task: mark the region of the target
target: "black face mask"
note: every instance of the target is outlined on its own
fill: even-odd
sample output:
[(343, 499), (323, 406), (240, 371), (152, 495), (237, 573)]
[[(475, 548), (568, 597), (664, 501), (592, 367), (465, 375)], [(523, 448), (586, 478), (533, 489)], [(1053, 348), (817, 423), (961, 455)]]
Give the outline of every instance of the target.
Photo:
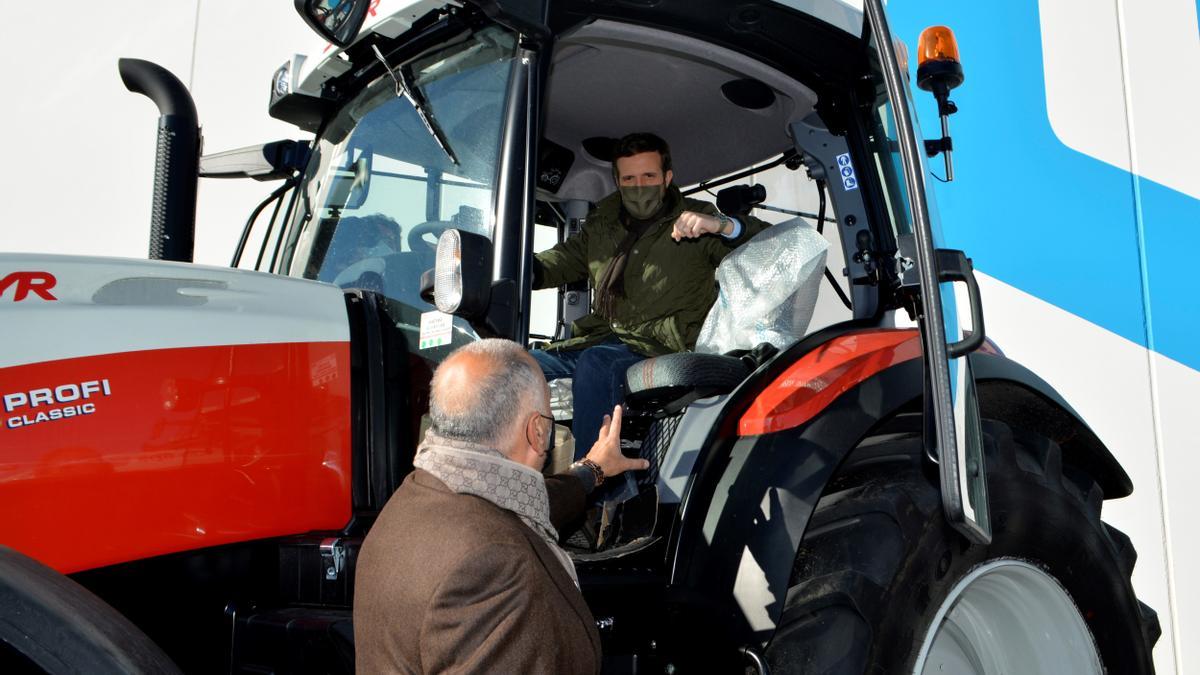
[(665, 193), (665, 184), (658, 185), (636, 186), (620, 186), (619, 190), (623, 206), (630, 216), (638, 220), (647, 220), (659, 213), (663, 206)]

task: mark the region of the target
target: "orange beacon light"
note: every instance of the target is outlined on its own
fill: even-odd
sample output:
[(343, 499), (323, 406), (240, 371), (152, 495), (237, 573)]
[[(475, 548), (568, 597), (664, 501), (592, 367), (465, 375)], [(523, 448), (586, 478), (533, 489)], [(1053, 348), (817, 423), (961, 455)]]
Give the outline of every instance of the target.
[(961, 85), (964, 79), (957, 42), (951, 29), (945, 26), (932, 26), (924, 30), (920, 36), (918, 46), (917, 87), (933, 93), (938, 105), (942, 135), (941, 139), (925, 141), (927, 155), (932, 157), (939, 153), (944, 155), (947, 183), (954, 179), (952, 156), (953, 145), (949, 132), (948, 117), (958, 111), (956, 105), (949, 98), (949, 91)]
[(933, 26), (926, 29), (921, 33), (918, 44), (918, 86), (924, 90), (933, 91), (937, 96), (939, 88), (946, 92), (955, 88), (963, 82), (964, 77), (957, 42), (951, 29), (945, 26)]

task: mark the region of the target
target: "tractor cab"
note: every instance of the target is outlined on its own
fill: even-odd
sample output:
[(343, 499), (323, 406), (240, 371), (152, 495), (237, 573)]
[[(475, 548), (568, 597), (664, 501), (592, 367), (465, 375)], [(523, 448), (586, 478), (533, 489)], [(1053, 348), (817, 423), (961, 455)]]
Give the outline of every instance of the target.
[[(670, 142), (676, 183), (686, 195), (711, 200), (730, 215), (745, 213), (800, 231), (788, 239), (770, 229), (746, 247), (741, 274), (729, 273), (718, 304), (734, 315), (711, 319), (742, 327), (763, 323), (761, 296), (788, 288), (774, 303), (775, 318), (786, 308), (786, 330), (728, 330), (696, 347), (709, 355), (673, 355), (655, 382), (631, 378), (631, 403), (679, 413), (691, 402), (729, 393), (768, 359), (762, 349), (754, 356), (721, 354), (767, 345), (774, 355), (827, 325), (909, 326), (921, 311), (918, 244), (902, 154), (902, 136), (913, 136), (909, 118), (898, 118), (896, 93), (889, 93), (885, 61), (906, 69), (906, 50), (880, 34), (860, 8), (832, 0), (803, 9), (784, 2), (749, 3), (732, 11), (723, 2), (668, 2), (645, 5), (548, 2), (544, 14), (525, 14), (507, 3), (417, 4), (364, 30), (313, 68), (296, 58), (276, 74), (270, 113), (318, 134), (292, 198), (264, 228), (259, 258), (270, 271), (376, 292), (406, 346), (414, 390), (425, 391), (430, 370), (453, 349), (484, 334), (533, 344), (568, 337), (571, 323), (591, 311), (587, 284), (531, 292), (531, 255), (581, 230), (593, 205), (614, 191), (611, 152), (616, 139), (633, 131), (652, 131)], [(448, 233), (446, 259), (462, 263), (435, 276), (450, 285), (430, 294), (440, 239)], [(631, 419), (629, 447), (640, 447), (655, 422)], [(785, 257), (805, 239), (814, 253), (802, 259)], [(689, 373), (723, 371), (717, 386)], [(404, 446), (415, 448), (422, 424), (415, 423)], [(563, 422), (570, 419), (570, 402), (555, 401)], [(947, 329), (958, 333), (957, 316), (948, 311)]]
[[(587, 283), (533, 292), (532, 256), (585, 229), (591, 208), (615, 190), (612, 166), (616, 138), (649, 130), (671, 145), (675, 184), (688, 196), (710, 201), (731, 217), (751, 215), (774, 224), (726, 258), (714, 281), (721, 290), (696, 351), (659, 356), (629, 369), (623, 447), (652, 461), (648, 472), (628, 479), (588, 520), (559, 533), (581, 570), (586, 594), (639, 565), (651, 573), (622, 592), (641, 594), (645, 584), (683, 583), (688, 533), (678, 525), (686, 509), (707, 509), (703, 475), (736, 432), (738, 417), (785, 368), (816, 346), (863, 331), (896, 331), (910, 351), (945, 372), (944, 414), (928, 418), (956, 459), (979, 449), (961, 401), (972, 385), (966, 361), (946, 354), (953, 338), (961, 356), (982, 341), (982, 319), (964, 339), (948, 292), (944, 323), (938, 281), (967, 280), (969, 265), (952, 279), (933, 262), (936, 233), (924, 189), (924, 156), (910, 111), (906, 50), (891, 37), (877, 2), (716, 2), (601, 3), (569, 0), (549, 2), (417, 2), (358, 32), (330, 33), (317, 13), (309, 21), (339, 48), (315, 65), (297, 57), (275, 73), (270, 114), (316, 134), (303, 167), (248, 226), (243, 242), (258, 242), (257, 268), (344, 287), (381, 333), (382, 397), (371, 404), (380, 420), (404, 410), (405, 424), (379, 423), (359, 433), (366, 453), (384, 453), (363, 523), (399, 483), (427, 425), (426, 399), (431, 371), (455, 348), (483, 336), (506, 337), (531, 346), (569, 337), (572, 323), (592, 311)], [(942, 462), (959, 526), (975, 538), (987, 538), (980, 477), (960, 482), (955, 462)], [(571, 457), (569, 384), (551, 381), (563, 452), (546, 470), (563, 469)], [(748, 612), (745, 636), (763, 632), (780, 608)], [(764, 583), (781, 573), (764, 562)], [(795, 406), (789, 399), (775, 408), (776, 416)], [(603, 609), (621, 594), (595, 599)]]

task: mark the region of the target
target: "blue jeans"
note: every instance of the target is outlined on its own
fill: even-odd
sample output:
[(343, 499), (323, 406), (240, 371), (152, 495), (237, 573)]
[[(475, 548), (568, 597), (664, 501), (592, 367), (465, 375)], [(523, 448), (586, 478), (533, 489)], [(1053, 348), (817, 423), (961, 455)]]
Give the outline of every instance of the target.
[(573, 415), (572, 432), (575, 439), (575, 460), (583, 458), (598, 439), (603, 416), (612, 413), (613, 408), (623, 401), (625, 393), (625, 373), (630, 366), (647, 358), (635, 352), (614, 337), (588, 348), (572, 350), (531, 350), (530, 354), (538, 363), (548, 381), (566, 377), (572, 378)]

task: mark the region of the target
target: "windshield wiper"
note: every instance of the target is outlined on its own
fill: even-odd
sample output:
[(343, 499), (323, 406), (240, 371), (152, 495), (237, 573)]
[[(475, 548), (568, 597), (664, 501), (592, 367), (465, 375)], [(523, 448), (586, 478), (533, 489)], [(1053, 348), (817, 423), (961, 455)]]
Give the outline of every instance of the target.
[(426, 98), (415, 82), (411, 81), (411, 74), (403, 67), (393, 70), (379, 49), (377, 45), (372, 45), (375, 54), (394, 81), (396, 86), (396, 95), (404, 98), (411, 104), (429, 133), (451, 162), (456, 166), (460, 164), (439, 124), (434, 116)]

